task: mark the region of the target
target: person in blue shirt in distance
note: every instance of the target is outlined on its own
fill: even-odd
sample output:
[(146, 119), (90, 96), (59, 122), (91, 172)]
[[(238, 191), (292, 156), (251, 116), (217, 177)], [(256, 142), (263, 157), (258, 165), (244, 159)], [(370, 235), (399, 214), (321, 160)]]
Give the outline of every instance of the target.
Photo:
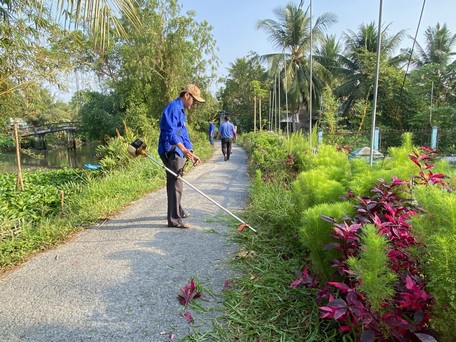
[(209, 123), (208, 132), (208, 138), (211, 145), (214, 146), (214, 139), (215, 131), (215, 127), (211, 119), (208, 119), (208, 125)]
[[(164, 108), (160, 122), (160, 133), (158, 145), (158, 153), (165, 166), (178, 175), (182, 175), (185, 164), (187, 160), (192, 162), (194, 166), (198, 165), (201, 161), (199, 157), (194, 153), (192, 145), (186, 125), (186, 116), (185, 109), (189, 110), (197, 102), (206, 102), (201, 96), (201, 90), (194, 84), (190, 84), (182, 89), (178, 98), (171, 102)], [(189, 228), (190, 224), (184, 223), (183, 219), (191, 215), (183, 209), (181, 205), (181, 201), (183, 190), (183, 181), (167, 171), (167, 180), (166, 184), (167, 194), (167, 215), (168, 227), (185, 228)]]
[(219, 130), (221, 137), (221, 142), (222, 152), (225, 161), (229, 160), (231, 155), (233, 139), (236, 135), (236, 131), (234, 126), (230, 121), (230, 117), (231, 116), (227, 115), (224, 117), (225, 121), (220, 125)]

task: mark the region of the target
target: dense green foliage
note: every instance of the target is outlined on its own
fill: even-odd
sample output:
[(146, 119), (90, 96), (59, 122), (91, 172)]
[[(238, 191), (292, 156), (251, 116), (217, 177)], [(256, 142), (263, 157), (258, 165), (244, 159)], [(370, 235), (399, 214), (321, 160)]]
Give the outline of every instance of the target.
[(0, 134), (0, 151), (5, 151), (12, 150), (15, 148), (15, 144), (11, 137), (7, 135)]
[[(323, 146), (314, 154), (308, 154), (305, 149), (298, 148), (294, 150), (290, 146), (303, 144), (296, 135), (290, 137), (291, 145), (287, 139), (273, 134), (243, 134), (241, 141), (251, 157), (251, 169), (255, 174), (250, 197), (248, 218), (261, 226), (257, 236), (242, 234), (239, 238), (242, 256), (236, 264), (241, 274), (233, 283), (233, 291), (227, 294), (227, 325), (223, 331), (217, 329), (212, 333), (223, 341), (235, 336), (241, 339), (255, 339), (265, 335), (269, 339), (298, 340), (330, 340), (336, 336), (342, 337), (340, 332), (326, 320), (321, 320), (316, 312), (315, 293), (312, 288), (299, 287), (284, 294), (284, 289), (292, 284), (283, 271), (283, 267), (299, 277), (293, 283), (310, 285), (325, 279), (337, 282), (331, 262), (340, 256), (340, 252), (333, 248), (326, 248), (336, 242), (333, 236), (335, 222), (342, 222), (363, 208), (355, 208), (352, 200), (323, 195), (335, 179), (347, 191), (356, 187), (357, 195), (369, 197), (371, 189), (379, 182), (394, 180), (396, 175), (409, 179), (420, 172), (407, 156), (413, 148), (411, 135), (404, 136), (403, 146), (392, 149), (389, 157), (383, 162), (369, 166), (364, 160), (358, 159), (349, 160), (344, 152), (339, 152), (339, 157), (328, 155), (332, 148)], [(425, 273), (426, 289), (436, 300), (436, 309), (430, 326), (438, 331), (440, 341), (449, 341), (451, 322), (447, 319), (454, 305), (452, 282), (454, 271), (451, 261), (454, 242), (452, 228), (454, 223), (450, 213), (454, 212), (453, 194), (441, 188), (418, 186), (419, 181), (444, 171), (447, 175), (446, 181), (454, 183), (455, 172), (445, 161), (438, 161), (431, 174), (422, 174), (415, 180), (414, 199), (425, 208), (424, 213), (413, 218), (413, 231), (424, 249), (409, 248), (410, 257), (421, 260), (421, 272)], [(366, 225), (359, 236), (360, 255), (347, 259), (347, 264), (356, 279), (360, 282), (359, 289), (374, 311), (387, 313), (383, 303), (391, 301), (396, 291), (397, 275), (391, 269), (390, 243), (371, 225)], [(299, 269), (289, 269), (297, 264), (309, 269), (315, 277), (297, 273)], [(282, 160), (293, 159), (296, 163), (269, 163), (272, 155)], [(411, 196), (399, 188), (387, 196)], [(295, 318), (307, 316), (307, 324), (293, 324)], [(344, 338), (357, 340), (355, 330), (351, 334), (347, 331)], [(264, 311), (274, 318), (259, 320)], [(306, 179), (319, 179), (306, 188)], [(308, 199), (312, 192), (319, 193), (312, 201)], [(325, 168), (329, 170), (331, 177), (326, 175)], [(264, 255), (274, 262), (266, 262)], [(280, 296), (281, 301), (275, 301), (276, 296)], [(340, 223), (340, 235), (344, 231)], [(293, 296), (301, 296), (302, 302)], [(247, 322), (254, 322), (254, 328)], [(334, 193), (339, 192), (335, 186)]]
[[(202, 90), (207, 103), (193, 110), (191, 122), (201, 117), (204, 122), (217, 111), (210, 96), (206, 89), (212, 77), (212, 72), (218, 61), (214, 54), (215, 44), (211, 33), (212, 27), (206, 22), (197, 22), (193, 13), (182, 14), (182, 5), (176, 0), (159, 1), (152, 0), (137, 2), (136, 10), (141, 22), (139, 30), (135, 30), (126, 19), (123, 25), (128, 29), (129, 35), (128, 39), (118, 39), (107, 51), (97, 52), (92, 57), (97, 62), (92, 64), (96, 73), (102, 75), (105, 86), (109, 91), (102, 94), (92, 94), (85, 96), (80, 113), (80, 118), (88, 138), (99, 138), (105, 136), (115, 136), (115, 128), (121, 128), (123, 122), (142, 136), (152, 133), (157, 127), (163, 108), (168, 102), (177, 98), (181, 89), (188, 83), (196, 83)], [(88, 60), (89, 52), (82, 56)], [(206, 131), (206, 124), (200, 130)]]
[(14, 221), (18, 219), (25, 219), (31, 222), (35, 222), (53, 214), (59, 213), (60, 209), (60, 195), (71, 196), (78, 191), (78, 185), (87, 182), (87, 175), (85, 171), (73, 169), (64, 169), (51, 172), (24, 173), (23, 178), (25, 191), (16, 191), (17, 174), (0, 174), (0, 186), (2, 189), (0, 202), (1, 204), (0, 221)]
[(80, 115), (80, 127), (87, 139), (102, 141), (105, 136), (115, 136), (117, 130), (121, 129), (121, 120), (118, 114), (118, 110), (112, 96), (107, 96), (94, 92), (87, 93), (87, 103), (81, 108)]

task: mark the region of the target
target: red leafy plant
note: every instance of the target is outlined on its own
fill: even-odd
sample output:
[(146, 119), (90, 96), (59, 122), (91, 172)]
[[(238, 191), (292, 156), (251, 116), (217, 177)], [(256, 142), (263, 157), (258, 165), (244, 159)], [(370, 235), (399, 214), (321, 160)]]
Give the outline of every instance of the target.
[(345, 146), (339, 145), (336, 146), (337, 151), (344, 151), (345, 153), (349, 153), (351, 151), (351, 147), (348, 145), (343, 145)]
[(435, 174), (430, 171), (428, 171), (426, 175), (425, 171), (434, 167), (433, 161), (438, 152), (434, 149), (429, 148), (422, 146), (421, 148), (423, 152), (420, 155), (419, 151), (413, 151), (413, 154), (409, 155), (409, 159), (418, 166), (420, 170), (418, 175), (413, 177), (415, 184), (430, 185), (440, 184), (449, 190), (451, 190), (448, 184), (444, 182), (445, 175), (440, 173), (439, 174)]
[(193, 317), (190, 312), (186, 311), (185, 311), (180, 314), (181, 317), (185, 317), (187, 321), (187, 323), (193, 323), (194, 321)]
[(177, 295), (178, 301), (179, 299), (180, 304), (184, 306), (184, 312), (180, 313), (181, 317), (185, 317), (188, 323), (192, 323), (195, 321), (194, 320), (190, 312), (186, 311), (191, 301), (197, 298), (203, 298), (203, 294), (201, 292), (197, 291), (193, 278), (191, 278), (188, 283), (188, 284), (183, 287), (180, 289), (181, 293), (182, 294)]
[(202, 297), (202, 294), (196, 290), (196, 288), (193, 277), (189, 281), (189, 283), (179, 290), (182, 292), (177, 296), (180, 303), (182, 305), (186, 308), (187, 308), (190, 302), (194, 299)]
[[(289, 287), (294, 288), (301, 285), (320, 289), (316, 299), (321, 311), (321, 318), (337, 320), (340, 333), (354, 333), (359, 341), (435, 341), (435, 333), (428, 327), (434, 302), (432, 296), (426, 292), (424, 279), (419, 268), (419, 261), (409, 252), (410, 248), (422, 248), (413, 235), (411, 226), (408, 221), (410, 217), (419, 213), (419, 208), (415, 207), (410, 199), (406, 199), (397, 194), (409, 194), (413, 184), (432, 185), (438, 184), (447, 188), (443, 174), (424, 173), (435, 165), (430, 162), (436, 151), (422, 147), (423, 153), (416, 152), (408, 157), (420, 168), (419, 175), (413, 178), (411, 182), (400, 180), (394, 177), (390, 183), (381, 180), (372, 190), (372, 195), (368, 197), (357, 197), (352, 192), (348, 193), (347, 200), (355, 201), (356, 215), (352, 218), (345, 217), (343, 223), (337, 223), (332, 217), (322, 216), (322, 219), (332, 223), (334, 231), (331, 235), (335, 241), (325, 246), (326, 250), (336, 249), (341, 255), (331, 263), (335, 271), (329, 282), (320, 285), (306, 267), (301, 274)], [(386, 237), (388, 244), (388, 267), (396, 274), (395, 291), (394, 296), (381, 303), (381, 309), (376, 311), (371, 308), (365, 295), (359, 289), (362, 282), (349, 267), (347, 261), (351, 257), (357, 257), (362, 249), (360, 235), (365, 224), (375, 224), (378, 233)]]

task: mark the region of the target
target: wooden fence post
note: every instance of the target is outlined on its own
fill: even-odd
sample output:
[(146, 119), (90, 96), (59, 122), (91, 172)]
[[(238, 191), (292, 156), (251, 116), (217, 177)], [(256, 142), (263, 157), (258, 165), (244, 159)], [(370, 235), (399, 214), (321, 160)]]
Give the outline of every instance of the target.
[(18, 170), (16, 186), (16, 190), (19, 190), (24, 191), (24, 186), (23, 181), (21, 168), (20, 153), (20, 147), (18, 129), (17, 123), (15, 123), (14, 126), (15, 141), (16, 147), (16, 157)]

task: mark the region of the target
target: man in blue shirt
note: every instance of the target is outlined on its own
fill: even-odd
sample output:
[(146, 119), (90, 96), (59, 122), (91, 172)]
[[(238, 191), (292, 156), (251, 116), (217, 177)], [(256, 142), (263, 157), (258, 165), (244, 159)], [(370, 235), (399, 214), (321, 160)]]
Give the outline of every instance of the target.
[(231, 153), (232, 147), (232, 143), (233, 139), (236, 134), (236, 131), (234, 125), (230, 122), (230, 118), (227, 114), (224, 118), (226, 120), (219, 126), (219, 131), (221, 135), (221, 141), (222, 151), (224, 158), (225, 161), (229, 160)]
[[(158, 145), (158, 153), (165, 166), (177, 174), (182, 176), (185, 163), (189, 159), (195, 166), (201, 162), (200, 158), (194, 153), (186, 125), (186, 118), (185, 109), (189, 110), (195, 102), (206, 102), (201, 96), (201, 90), (194, 84), (188, 84), (180, 93), (178, 98), (168, 104), (163, 111), (160, 123), (160, 133)], [(167, 219), (169, 227), (184, 228), (190, 228), (189, 224), (183, 222), (183, 219), (188, 217), (190, 213), (184, 211), (181, 205), (181, 201), (183, 189), (183, 181), (167, 171), (167, 180), (166, 184), (167, 192)]]

